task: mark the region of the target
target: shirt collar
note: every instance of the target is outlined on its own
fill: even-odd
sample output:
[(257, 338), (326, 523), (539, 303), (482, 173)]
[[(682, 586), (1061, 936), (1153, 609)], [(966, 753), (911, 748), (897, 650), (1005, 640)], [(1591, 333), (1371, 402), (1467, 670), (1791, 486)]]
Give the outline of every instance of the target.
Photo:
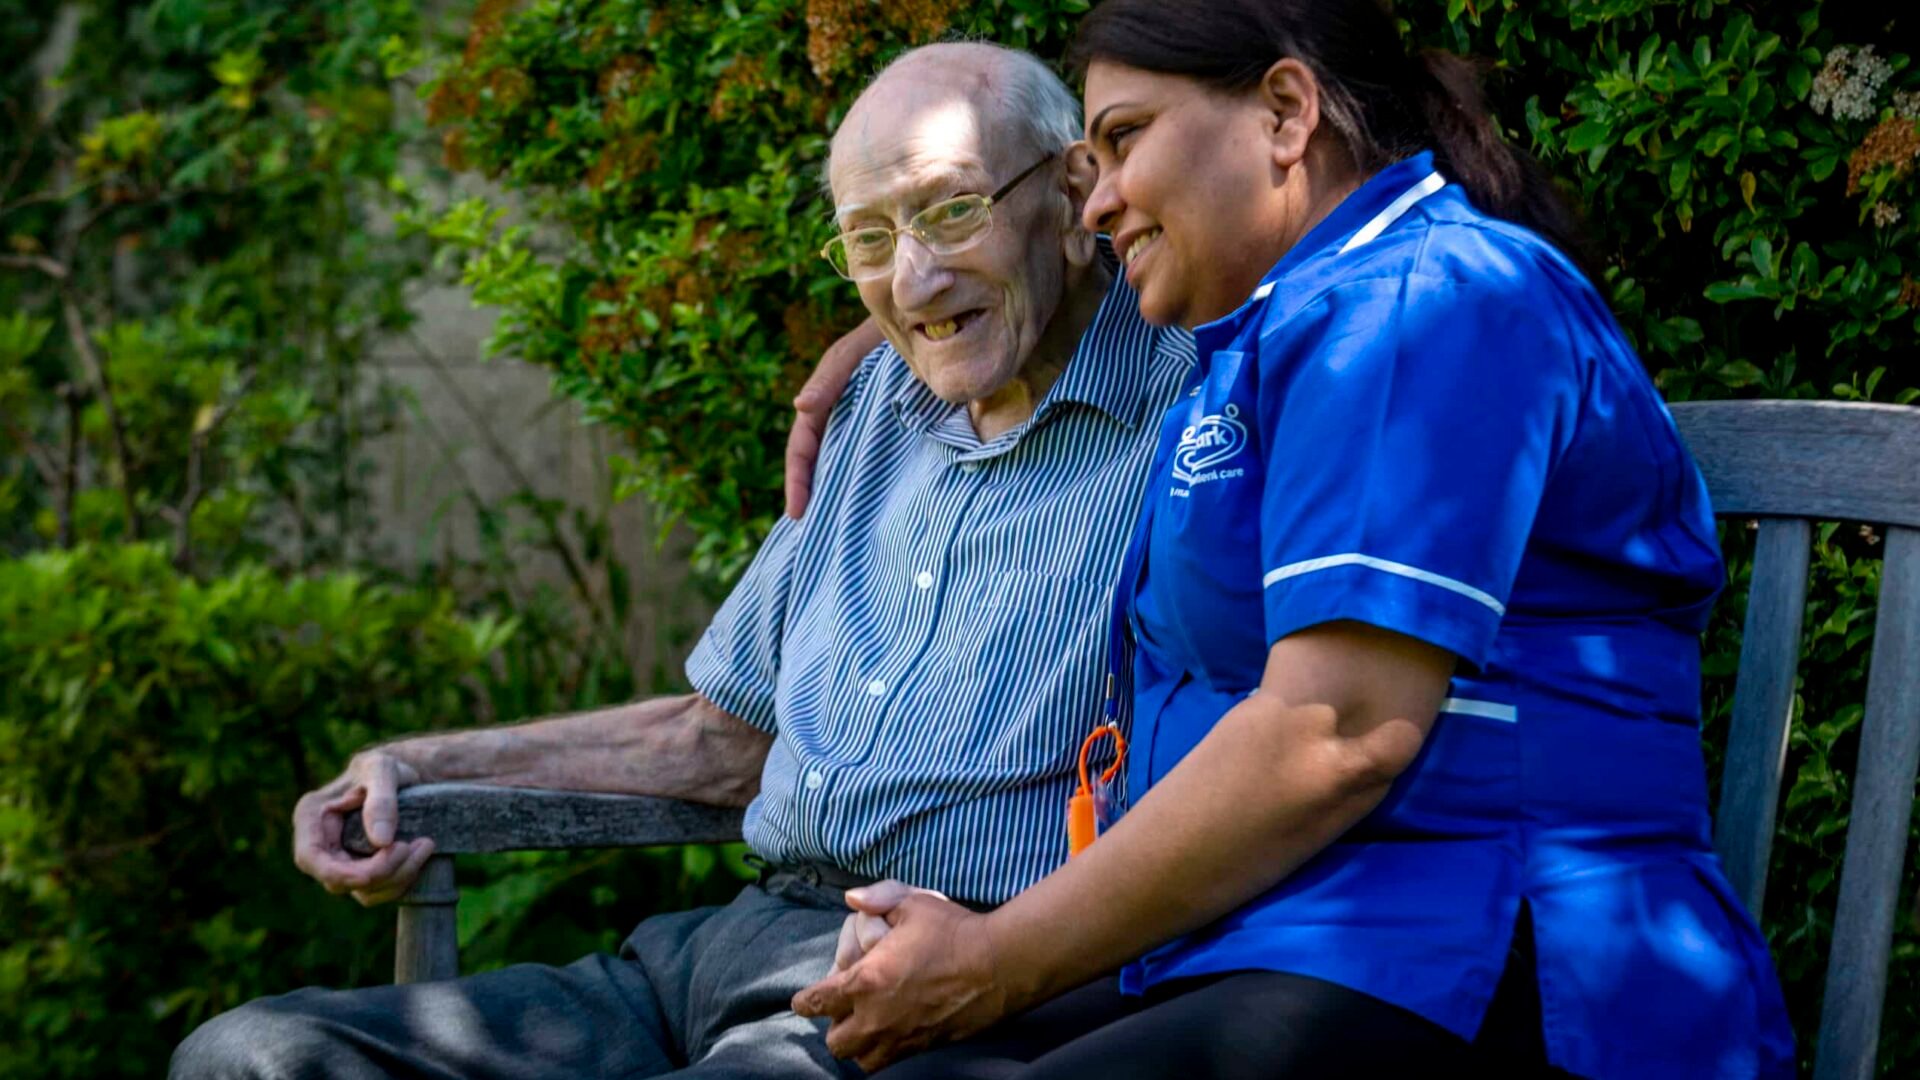
[(1114, 279), (1068, 364), (1036, 411), (1035, 420), (1050, 409), (1071, 402), (1091, 406), (1129, 429), (1139, 422), (1149, 391), (1148, 368), (1161, 331), (1147, 326), (1138, 314), (1138, 299), (1120, 271), (1108, 237), (1098, 237), (1099, 256)]
[(1249, 299), (1233, 312), (1198, 328), (1195, 334), (1209, 336), (1237, 328), (1250, 312), (1260, 307), (1280, 280), (1323, 252), (1342, 250), (1349, 241), (1373, 239), (1358, 235), (1402, 199), (1414, 195), (1414, 189), (1430, 176), (1437, 176), (1431, 151), (1422, 151), (1379, 170), (1339, 204), (1279, 259), (1263, 278)]
[(1114, 279), (1068, 363), (1030, 419), (982, 446), (976, 438), (961, 440), (962, 428), (968, 437), (973, 432), (964, 407), (940, 400), (916, 377), (905, 380), (891, 400), (899, 422), (911, 431), (933, 431), (945, 441), (971, 441), (971, 449), (1003, 451), (1016, 443), (1022, 434), (1068, 403), (1087, 405), (1129, 429), (1140, 422), (1149, 401), (1151, 360), (1163, 331), (1146, 325), (1138, 316), (1137, 298), (1120, 273), (1108, 237), (1097, 238), (1098, 255)]

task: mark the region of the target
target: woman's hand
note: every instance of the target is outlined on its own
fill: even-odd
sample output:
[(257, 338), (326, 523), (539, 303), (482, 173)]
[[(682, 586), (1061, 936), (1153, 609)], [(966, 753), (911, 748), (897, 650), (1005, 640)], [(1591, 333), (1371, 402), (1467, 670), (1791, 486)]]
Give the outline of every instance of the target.
[(828, 347), (816, 368), (794, 400), (795, 420), (790, 430), (785, 458), (785, 478), (784, 487), (787, 516), (800, 520), (811, 497), (815, 467), (830, 415), (863, 358), (886, 340), (870, 317)]
[(886, 917), (909, 896), (923, 894), (943, 901), (949, 899), (942, 893), (909, 885), (894, 879), (887, 879), (868, 886), (847, 890), (843, 897), (853, 912), (846, 919), (837, 945), (833, 971), (837, 973), (850, 967), (876, 946), (890, 930)]
[(978, 915), (959, 905), (922, 891), (904, 898), (884, 916), (890, 929), (862, 958), (793, 996), (793, 1009), (802, 1016), (830, 1018), (827, 1047), (837, 1058), (854, 1060), (869, 1073), (921, 1049), (968, 1036), (993, 1024), (1017, 1007), (996, 969), (988, 916)]

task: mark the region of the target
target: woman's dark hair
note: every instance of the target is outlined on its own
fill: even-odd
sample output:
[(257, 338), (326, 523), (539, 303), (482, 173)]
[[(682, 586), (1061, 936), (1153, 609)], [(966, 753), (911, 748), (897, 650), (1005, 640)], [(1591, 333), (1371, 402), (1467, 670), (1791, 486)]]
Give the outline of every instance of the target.
[(1387, 7), (1379, 0), (1106, 0), (1083, 19), (1067, 56), (1071, 69), (1082, 79), (1091, 62), (1108, 61), (1148, 71), (1191, 78), (1219, 90), (1237, 92), (1257, 86), (1274, 62), (1294, 57), (1311, 70), (1322, 88), (1321, 114), (1365, 175), (1427, 148), (1433, 151), (1438, 168), (1485, 212), (1528, 227), (1554, 243), (1592, 277), (1590, 254), (1580, 219), (1558, 195), (1547, 173), (1531, 155), (1505, 141), (1488, 109), (1471, 61), (1436, 50), (1409, 56)]

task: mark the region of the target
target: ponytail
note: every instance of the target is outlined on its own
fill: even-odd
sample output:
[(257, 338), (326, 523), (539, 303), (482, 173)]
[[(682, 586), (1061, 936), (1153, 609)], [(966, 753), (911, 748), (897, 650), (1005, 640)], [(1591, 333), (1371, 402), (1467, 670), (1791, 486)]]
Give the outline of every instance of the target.
[(1569, 204), (1560, 197), (1549, 174), (1531, 154), (1505, 140), (1486, 102), (1476, 66), (1465, 58), (1440, 50), (1425, 50), (1415, 59), (1417, 96), (1437, 165), (1448, 179), (1461, 185), (1477, 207), (1490, 215), (1525, 226), (1544, 237), (1570, 257), (1589, 278), (1593, 278), (1591, 255), (1582, 220)]
[(1461, 186), (1482, 212), (1532, 229), (1557, 247), (1592, 278), (1593, 267), (1580, 218), (1559, 196), (1547, 171), (1529, 154), (1505, 140), (1487, 106), (1475, 66), (1464, 58), (1436, 50), (1408, 57), (1390, 14), (1379, 0), (1181, 0), (1107, 0), (1083, 18), (1068, 54), (1069, 65), (1081, 75), (1095, 59), (1194, 79), (1219, 90), (1239, 91), (1254, 87), (1277, 60), (1295, 57), (1311, 70), (1322, 88), (1322, 115), (1357, 167), (1367, 174), (1426, 149), (1432, 151), (1441, 173)]

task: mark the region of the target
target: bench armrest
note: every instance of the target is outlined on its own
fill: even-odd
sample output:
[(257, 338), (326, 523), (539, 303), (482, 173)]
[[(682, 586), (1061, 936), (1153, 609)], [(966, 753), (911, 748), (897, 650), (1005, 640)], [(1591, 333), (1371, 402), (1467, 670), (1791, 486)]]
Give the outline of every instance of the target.
[[(412, 786), (399, 792), (400, 838), (431, 837), (441, 854), (497, 852), (512, 850), (648, 846), (739, 841), (744, 810), (663, 798), (468, 784), (443, 783)], [(355, 854), (371, 854), (358, 810), (346, 819), (342, 845)]]

